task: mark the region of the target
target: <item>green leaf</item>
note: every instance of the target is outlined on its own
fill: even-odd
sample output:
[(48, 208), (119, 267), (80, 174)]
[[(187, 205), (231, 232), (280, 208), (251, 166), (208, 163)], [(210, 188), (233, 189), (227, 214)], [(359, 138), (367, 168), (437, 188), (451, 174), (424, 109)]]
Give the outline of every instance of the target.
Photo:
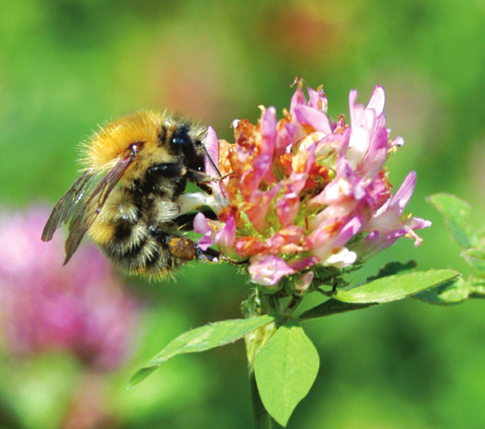
[(254, 365), (256, 380), (261, 399), (268, 413), (280, 424), (285, 426), (295, 407), (307, 394), (314, 382), (319, 368), (319, 356), (313, 344), (306, 335), (300, 325), (293, 321), (288, 321), (282, 325), (257, 354)]
[(485, 299), (485, 283), (482, 279), (469, 278), (468, 283), (469, 283), (470, 291), (469, 298), (476, 298)]
[(410, 260), (405, 263), (397, 262), (393, 262), (387, 263), (384, 267), (380, 269), (377, 275), (373, 276), (367, 278), (367, 282), (368, 282), (384, 277), (400, 273), (402, 274), (414, 271), (417, 265), (414, 260)]
[(465, 260), (475, 271), (480, 277), (485, 278), (485, 248), (472, 248), (462, 252), (461, 254)]
[(471, 278), (466, 280), (460, 277), (425, 291), (419, 293), (413, 296), (415, 298), (430, 304), (437, 305), (447, 305), (458, 304), (470, 298), (485, 298), (485, 282)]
[(182, 354), (200, 352), (213, 348), (235, 342), (254, 330), (275, 320), (275, 316), (269, 315), (262, 316), (248, 319), (237, 319), (224, 321), (211, 324), (188, 331), (182, 334), (169, 343), (165, 348), (152, 359), (143, 365), (141, 369), (134, 374), (129, 381), (128, 387), (131, 388), (144, 379), (165, 362), (177, 355)]
[(444, 194), (435, 194), (427, 198), (440, 212), (445, 219), (445, 223), (453, 237), (460, 247), (467, 249), (479, 245), (479, 236), (468, 225), (468, 219), (471, 207), (468, 203), (452, 195)]
[(340, 301), (350, 303), (384, 303), (399, 300), (415, 294), (431, 287), (436, 286), (457, 277), (459, 273), (453, 270), (446, 269), (444, 270), (432, 270), (407, 274), (388, 276), (349, 290), (339, 290), (333, 298)]
[(376, 305), (376, 303), (371, 303), (359, 304), (342, 302), (334, 299), (328, 299), (328, 300), (319, 305), (308, 310), (301, 314), (298, 318), (300, 320), (305, 320), (323, 317), (341, 313), (349, 311), (357, 310), (367, 308), (371, 306)]

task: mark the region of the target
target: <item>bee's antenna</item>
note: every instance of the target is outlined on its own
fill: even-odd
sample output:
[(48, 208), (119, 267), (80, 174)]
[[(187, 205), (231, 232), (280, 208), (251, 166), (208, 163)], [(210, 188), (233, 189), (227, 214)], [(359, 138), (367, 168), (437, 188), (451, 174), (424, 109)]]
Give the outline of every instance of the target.
[(222, 176), (218, 168), (207, 150), (204, 144), (202, 144), (203, 149), (206, 155), (210, 161), (211, 164), (216, 171), (220, 178), (221, 177), (222, 179)]

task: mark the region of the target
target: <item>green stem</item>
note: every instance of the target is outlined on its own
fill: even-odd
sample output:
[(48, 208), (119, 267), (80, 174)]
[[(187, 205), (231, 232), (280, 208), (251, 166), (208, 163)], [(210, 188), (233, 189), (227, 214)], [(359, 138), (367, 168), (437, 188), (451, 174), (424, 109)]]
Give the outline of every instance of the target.
[(276, 422), (270, 415), (265, 408), (262, 402), (257, 386), (254, 370), (253, 366), (249, 366), (249, 380), (251, 396), (251, 400), (253, 415), (253, 423), (255, 429), (278, 429), (283, 427)]
[(288, 314), (286, 315), (291, 316), (301, 302), (302, 301), (302, 297), (300, 296), (293, 296), (290, 301), (287, 305), (285, 309), (285, 314)]

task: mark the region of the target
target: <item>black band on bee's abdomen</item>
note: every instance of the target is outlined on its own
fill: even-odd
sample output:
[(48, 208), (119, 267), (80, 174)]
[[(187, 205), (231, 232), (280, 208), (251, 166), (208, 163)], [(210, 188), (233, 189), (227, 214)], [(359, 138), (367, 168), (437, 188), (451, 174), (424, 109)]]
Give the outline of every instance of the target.
[(127, 222), (123, 222), (123, 225), (118, 225), (115, 231), (112, 242), (109, 247), (113, 250), (109, 253), (113, 256), (117, 255), (121, 258), (125, 258), (128, 260), (139, 258), (143, 250), (147, 244), (149, 238), (146, 236), (137, 235), (134, 231), (134, 227), (129, 225)]
[(178, 235), (164, 230), (162, 225), (156, 228), (145, 225), (141, 219), (136, 223), (132, 223), (125, 221), (118, 221), (111, 241), (108, 245), (101, 246), (104, 253), (123, 269), (128, 272), (146, 275), (155, 278), (164, 277), (176, 267), (177, 267), (189, 261), (172, 254), (169, 244), (173, 237), (178, 237)]
[[(141, 268), (146, 269), (157, 269), (160, 262), (161, 252), (160, 248), (156, 248), (144, 258), (143, 264), (141, 264)], [(172, 262), (170, 258), (170, 260), (166, 259), (165, 262)]]
[(125, 221), (121, 220), (116, 223), (116, 226), (114, 232), (114, 241), (119, 242), (128, 241), (132, 238), (133, 234), (133, 229), (134, 224), (129, 222), (130, 221)]

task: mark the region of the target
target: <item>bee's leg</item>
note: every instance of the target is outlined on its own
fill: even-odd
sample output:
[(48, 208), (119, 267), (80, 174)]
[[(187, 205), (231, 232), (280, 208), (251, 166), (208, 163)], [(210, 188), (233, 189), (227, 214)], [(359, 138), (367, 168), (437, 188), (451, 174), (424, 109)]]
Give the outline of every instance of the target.
[(220, 252), (210, 248), (204, 251), (196, 244), (195, 245), (195, 250), (196, 258), (199, 260), (206, 262), (215, 263), (219, 263), (225, 260), (226, 258), (220, 254)]
[(152, 235), (162, 242), (168, 249), (173, 256), (188, 261), (196, 259), (204, 262), (215, 263), (227, 262), (236, 265), (240, 265), (246, 263), (246, 260), (240, 261), (236, 261), (225, 256), (216, 250), (209, 248), (203, 251), (198, 245), (188, 238), (169, 233), (153, 225), (149, 227), (149, 229)]
[(219, 253), (219, 252), (210, 248), (203, 250), (195, 243), (191, 240), (187, 238), (176, 236), (167, 236), (167, 242), (170, 252), (177, 257), (189, 261), (195, 259), (205, 262), (214, 263), (227, 262), (230, 260)]
[(238, 261), (234, 260), (223, 255), (215, 249), (209, 248), (205, 251), (200, 248), (196, 243), (195, 245), (196, 259), (206, 262), (215, 263), (220, 263), (224, 262), (229, 263), (233, 265), (241, 265), (248, 262), (246, 258), (246, 260)]
[(188, 169), (186, 173), (188, 180), (194, 182), (200, 187), (205, 184), (216, 182), (219, 182), (230, 176), (234, 174), (233, 172), (223, 175), (217, 177), (206, 175), (208, 174), (192, 169)]

